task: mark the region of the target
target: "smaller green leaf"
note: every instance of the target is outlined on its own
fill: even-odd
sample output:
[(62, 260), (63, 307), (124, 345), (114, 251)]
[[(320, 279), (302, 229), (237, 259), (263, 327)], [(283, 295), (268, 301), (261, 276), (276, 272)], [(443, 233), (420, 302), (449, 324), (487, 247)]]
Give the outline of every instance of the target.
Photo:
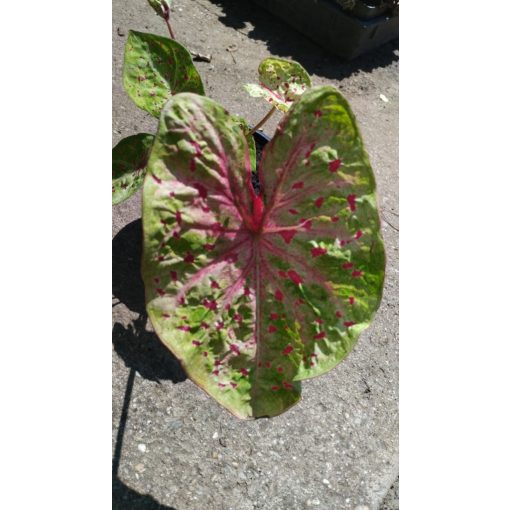
[(112, 201), (113, 205), (119, 204), (134, 194), (141, 186), (145, 177), (148, 158), (155, 136), (150, 134), (141, 133), (126, 138), (120, 141), (112, 150)]
[(200, 76), (187, 49), (174, 40), (152, 34), (130, 31), (125, 49), (123, 79), (125, 90), (137, 106), (158, 118), (164, 105), (172, 95), (183, 92), (190, 92), (205, 96), (203, 84)]
[(311, 79), (307, 72), (299, 63), (288, 60), (273, 58), (267, 58), (260, 63), (259, 68), (259, 78), (260, 84), (245, 84), (244, 87), (252, 97), (262, 97), (275, 107), (283, 112), (287, 112), (294, 101), (298, 99), (311, 85)]
[(168, 15), (170, 8), (172, 4), (172, 0), (148, 0), (148, 2), (158, 15), (165, 19), (168, 19)]

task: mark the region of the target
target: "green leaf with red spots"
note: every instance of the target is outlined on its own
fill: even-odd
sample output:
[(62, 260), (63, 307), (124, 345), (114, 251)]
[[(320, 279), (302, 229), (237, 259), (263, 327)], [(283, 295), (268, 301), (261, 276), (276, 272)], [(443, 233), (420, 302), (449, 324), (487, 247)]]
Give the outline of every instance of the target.
[(199, 74), (193, 63), (192, 58), (188, 50), (176, 41), (152, 34), (130, 31), (125, 48), (123, 76), (124, 88), (136, 105), (157, 118), (168, 98), (175, 94), (182, 92), (191, 92), (204, 95), (204, 88)]
[(120, 141), (112, 150), (112, 201), (113, 205), (120, 203), (132, 196), (142, 185), (146, 173), (146, 169), (149, 155), (154, 139), (154, 135), (141, 133), (126, 138)]
[(384, 275), (384, 253), (375, 198), (374, 177), (351, 110), (341, 94), (330, 86), (307, 91), (280, 125), (274, 138), (265, 148), (259, 170), (262, 194), (256, 196), (251, 184), (251, 167), (247, 143), (239, 123), (213, 100), (192, 94), (182, 94), (171, 99), (163, 110), (144, 185), (143, 210), (144, 245), (143, 268), (148, 313), (160, 339), (180, 359), (190, 378), (239, 418), (274, 416), (287, 410), (300, 399), (300, 380), (321, 374), (338, 364), (352, 349), (361, 331), (368, 326), (380, 302)]
[(259, 66), (259, 84), (247, 84), (243, 86), (252, 97), (262, 97), (275, 107), (286, 113), (290, 107), (311, 85), (311, 79), (307, 72), (299, 63), (288, 60), (273, 58), (264, 59)]

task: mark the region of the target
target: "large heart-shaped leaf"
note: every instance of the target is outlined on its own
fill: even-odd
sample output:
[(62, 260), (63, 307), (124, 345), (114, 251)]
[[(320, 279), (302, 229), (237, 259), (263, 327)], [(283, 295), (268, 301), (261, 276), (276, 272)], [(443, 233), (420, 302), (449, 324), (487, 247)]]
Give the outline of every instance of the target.
[(191, 92), (204, 95), (204, 88), (199, 74), (193, 63), (192, 58), (187, 49), (174, 40), (152, 34), (130, 31), (125, 48), (123, 78), (125, 90), (137, 106), (145, 110), (154, 116), (159, 117), (162, 108), (170, 96), (182, 92)]
[(280, 125), (274, 138), (264, 150), (260, 171), (262, 194), (255, 195), (250, 181), (251, 167), (246, 140), (237, 121), (213, 100), (188, 93), (176, 96), (165, 105), (149, 162), (143, 196), (144, 257), (143, 268), (148, 313), (159, 337), (180, 360), (191, 379), (239, 418), (274, 416), (294, 405), (300, 398), (300, 380), (326, 372), (347, 355), (362, 330), (368, 325), (380, 302), (384, 272), (384, 251), (380, 235), (373, 174), (351, 110), (339, 92), (331, 87), (320, 87), (306, 92)]
[(121, 141), (112, 149), (112, 203), (115, 205), (122, 202), (134, 194), (141, 186), (145, 177), (146, 169), (150, 151), (154, 140), (154, 135), (142, 133), (125, 138)]
[(311, 85), (311, 80), (306, 70), (297, 62), (281, 59), (271, 57), (263, 60), (259, 66), (259, 78), (260, 84), (245, 84), (244, 87), (252, 97), (262, 97), (275, 107), (284, 112), (287, 112), (289, 108)]

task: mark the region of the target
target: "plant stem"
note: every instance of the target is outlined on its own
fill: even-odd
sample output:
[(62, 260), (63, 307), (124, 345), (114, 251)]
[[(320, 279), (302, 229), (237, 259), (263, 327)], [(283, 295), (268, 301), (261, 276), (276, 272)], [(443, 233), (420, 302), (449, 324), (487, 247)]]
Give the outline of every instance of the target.
[(165, 22), (169, 31), (171, 38), (175, 40), (175, 37), (171, 26), (169, 21), (169, 17), (165, 17)]
[(258, 124), (257, 124), (249, 131), (248, 136), (251, 135), (257, 131), (260, 127), (266, 123), (266, 122), (272, 115), (276, 110), (276, 106), (273, 106), (269, 112), (264, 116)]

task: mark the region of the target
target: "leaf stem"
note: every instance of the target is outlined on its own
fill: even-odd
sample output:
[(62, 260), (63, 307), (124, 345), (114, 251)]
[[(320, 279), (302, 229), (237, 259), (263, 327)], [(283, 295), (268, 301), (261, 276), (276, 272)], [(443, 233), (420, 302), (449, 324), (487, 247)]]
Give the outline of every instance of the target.
[(170, 4), (165, 1), (166, 2), (162, 2), (162, 9), (163, 19), (164, 19), (170, 34), (170, 37), (175, 41), (175, 37), (170, 23)]
[(247, 136), (253, 135), (259, 128), (267, 122), (267, 121), (273, 114), (276, 110), (276, 106), (273, 106), (269, 112), (263, 117), (259, 123), (254, 126), (249, 132)]
[(170, 24), (169, 17), (169, 15), (163, 19), (165, 19), (165, 22), (169, 31), (171, 38), (175, 40), (175, 37), (172, 28)]

